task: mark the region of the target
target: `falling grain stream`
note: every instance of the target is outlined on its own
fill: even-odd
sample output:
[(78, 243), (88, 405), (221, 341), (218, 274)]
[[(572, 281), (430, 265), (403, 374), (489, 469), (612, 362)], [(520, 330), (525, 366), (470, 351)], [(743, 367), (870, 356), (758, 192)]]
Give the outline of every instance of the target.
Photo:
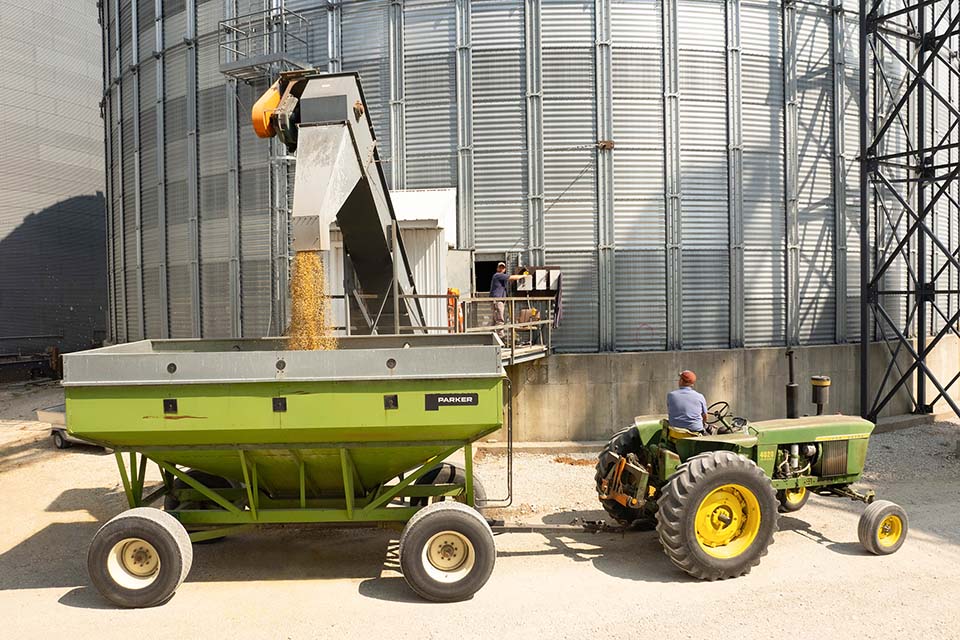
[(330, 306), (326, 290), (326, 281), (323, 261), (319, 251), (300, 251), (295, 254), (290, 290), (292, 303), (291, 323), (288, 332), (288, 349), (293, 350), (331, 350), (337, 348), (337, 340), (331, 325)]

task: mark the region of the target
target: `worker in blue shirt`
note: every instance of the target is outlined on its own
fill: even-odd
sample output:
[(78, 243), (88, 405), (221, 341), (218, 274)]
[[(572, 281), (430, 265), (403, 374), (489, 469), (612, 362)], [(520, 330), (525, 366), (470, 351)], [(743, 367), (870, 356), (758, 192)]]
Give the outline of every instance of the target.
[(668, 422), (672, 426), (703, 434), (706, 428), (707, 408), (705, 397), (692, 387), (696, 382), (696, 373), (686, 370), (679, 374), (678, 388), (667, 394)]
[[(492, 321), (493, 325), (499, 327), (505, 323), (504, 314), (504, 309), (505, 303), (503, 299), (508, 297), (509, 282), (520, 279), (523, 276), (517, 275), (508, 275), (506, 272), (507, 268), (505, 262), (499, 262), (496, 271), (492, 277), (489, 294), (492, 304)], [(498, 329), (497, 332), (502, 340), (504, 336), (502, 329)]]

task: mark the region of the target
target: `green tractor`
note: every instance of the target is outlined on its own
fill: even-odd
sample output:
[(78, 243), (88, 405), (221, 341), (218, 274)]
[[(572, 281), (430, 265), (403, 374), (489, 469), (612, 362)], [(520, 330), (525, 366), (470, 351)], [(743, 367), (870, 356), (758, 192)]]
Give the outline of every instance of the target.
[(601, 453), (596, 468), (597, 489), (601, 503), (610, 516), (625, 526), (654, 526), (664, 550), (674, 564), (696, 578), (712, 580), (743, 576), (764, 557), (778, 527), (778, 513), (801, 510), (812, 492), (853, 499), (868, 504), (859, 521), (858, 537), (868, 551), (882, 556), (897, 551), (906, 539), (908, 523), (904, 509), (889, 501), (874, 501), (874, 492), (856, 492), (850, 485), (860, 479), (873, 424), (857, 417), (838, 415), (773, 420), (753, 423), (730, 415), (729, 405), (723, 401), (707, 408), (712, 435), (701, 435), (671, 426), (660, 416), (637, 417), (631, 426), (615, 434)]

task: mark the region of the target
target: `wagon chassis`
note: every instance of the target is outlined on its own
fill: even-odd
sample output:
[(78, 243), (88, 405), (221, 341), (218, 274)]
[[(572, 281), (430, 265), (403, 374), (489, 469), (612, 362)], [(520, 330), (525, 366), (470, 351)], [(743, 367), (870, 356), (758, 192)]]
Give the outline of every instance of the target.
[[(422, 447), (425, 442), (363, 442), (325, 443), (324, 449), (338, 449), (344, 488), (343, 494), (336, 496), (319, 492), (310, 476), (300, 451), (319, 448), (314, 444), (155, 447), (138, 447), (134, 450), (119, 449), (114, 451), (129, 508), (148, 506), (167, 494), (175, 496), (183, 503), (206, 500), (220, 507), (211, 509), (173, 509), (168, 512), (190, 530), (190, 539), (195, 542), (214, 539), (253, 525), (286, 524), (355, 524), (398, 526), (409, 520), (421, 507), (396, 504), (396, 500), (424, 497), (462, 497), (467, 504), (474, 504), (472, 443), (459, 441), (440, 441), (427, 444), (447, 447), (403, 476), (394, 484), (382, 483), (369, 487), (362, 485), (351, 455), (352, 450), (369, 447)], [(211, 451), (235, 451), (243, 474), (243, 487), (213, 488), (205, 485), (180, 468), (163, 460), (157, 452), (185, 449)], [(272, 492), (258, 472), (257, 458), (254, 450), (284, 450), (298, 461), (299, 495), (294, 498), (271, 497)], [(465, 483), (418, 485), (416, 481), (447, 458), (461, 450), (465, 456)], [(164, 485), (144, 496), (146, 467), (149, 462), (157, 464)], [(184, 483), (189, 488), (174, 488), (175, 478)]]

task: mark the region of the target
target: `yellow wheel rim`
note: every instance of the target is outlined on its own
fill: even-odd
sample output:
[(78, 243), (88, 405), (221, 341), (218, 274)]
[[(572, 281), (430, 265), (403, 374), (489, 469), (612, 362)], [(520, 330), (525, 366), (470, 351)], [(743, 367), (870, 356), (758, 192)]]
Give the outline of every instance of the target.
[(796, 505), (802, 502), (806, 496), (807, 491), (807, 487), (800, 487), (798, 488), (785, 490), (785, 496), (788, 503)]
[(761, 513), (758, 500), (753, 492), (741, 485), (735, 484), (726, 484), (715, 489), (702, 500), (696, 512), (695, 526), (696, 536), (701, 549), (713, 557), (724, 559), (736, 557), (746, 551), (757, 537), (761, 522)]
[(896, 515), (889, 515), (881, 521), (877, 531), (877, 537), (880, 545), (884, 547), (893, 547), (900, 539), (903, 532), (903, 524), (901, 518)]

